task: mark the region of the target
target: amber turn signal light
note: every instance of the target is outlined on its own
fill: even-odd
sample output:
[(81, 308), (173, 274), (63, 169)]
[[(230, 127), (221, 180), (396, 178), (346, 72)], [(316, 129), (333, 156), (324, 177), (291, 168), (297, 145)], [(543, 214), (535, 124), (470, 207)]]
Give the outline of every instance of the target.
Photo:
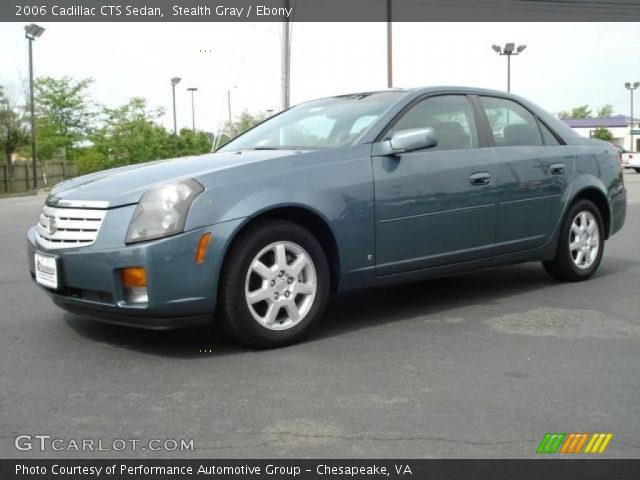
[(131, 288), (140, 287), (146, 287), (146, 273), (144, 268), (140, 267), (129, 267), (121, 269), (121, 278), (123, 286)]
[(209, 232), (203, 234), (200, 238), (196, 252), (195, 259), (195, 263), (199, 264), (203, 263), (205, 259), (207, 249), (211, 238), (212, 234)]

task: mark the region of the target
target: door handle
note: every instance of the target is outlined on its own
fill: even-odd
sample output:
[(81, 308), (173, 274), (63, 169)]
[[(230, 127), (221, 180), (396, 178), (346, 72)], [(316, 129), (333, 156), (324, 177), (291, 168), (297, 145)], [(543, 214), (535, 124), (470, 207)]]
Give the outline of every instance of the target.
[(561, 175), (565, 173), (566, 171), (566, 165), (563, 163), (557, 163), (550, 166), (550, 170), (551, 174), (556, 175)]
[(471, 185), (478, 186), (489, 185), (491, 180), (491, 175), (487, 172), (479, 172), (471, 174), (469, 178)]

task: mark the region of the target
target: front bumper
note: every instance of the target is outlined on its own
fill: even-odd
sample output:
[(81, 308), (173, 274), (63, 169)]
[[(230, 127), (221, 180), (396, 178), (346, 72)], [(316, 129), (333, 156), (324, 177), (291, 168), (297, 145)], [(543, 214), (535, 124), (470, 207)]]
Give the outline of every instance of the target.
[[(126, 246), (122, 240), (117, 240), (113, 230), (101, 230), (98, 241), (89, 247), (54, 250), (46, 250), (37, 243), (35, 228), (29, 229), (27, 245), (28, 259), (31, 276), (35, 280), (35, 251), (57, 257), (59, 286), (57, 290), (42, 287), (58, 306), (71, 312), (112, 323), (151, 329), (166, 329), (198, 325), (212, 321), (216, 304), (218, 277), (227, 244), (241, 220), (234, 220), (194, 230), (163, 239)], [(138, 304), (127, 304), (120, 278), (120, 269), (133, 266), (146, 268), (148, 303)], [(196, 265), (195, 254), (199, 239), (205, 232), (211, 232), (212, 236), (204, 262)]]

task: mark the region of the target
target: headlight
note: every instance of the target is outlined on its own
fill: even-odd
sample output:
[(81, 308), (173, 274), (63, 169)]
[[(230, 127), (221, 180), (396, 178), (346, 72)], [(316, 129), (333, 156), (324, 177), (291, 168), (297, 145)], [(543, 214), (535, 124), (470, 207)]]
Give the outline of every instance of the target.
[(134, 243), (169, 236), (183, 231), (189, 209), (193, 201), (204, 189), (202, 185), (193, 179), (189, 179), (174, 184), (161, 186), (151, 189), (144, 193), (133, 214), (126, 238), (126, 243)]

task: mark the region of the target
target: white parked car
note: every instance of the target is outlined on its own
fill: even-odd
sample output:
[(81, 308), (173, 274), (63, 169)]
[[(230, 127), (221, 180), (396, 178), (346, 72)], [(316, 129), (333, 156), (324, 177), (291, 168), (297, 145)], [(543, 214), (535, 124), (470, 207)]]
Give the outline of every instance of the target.
[(636, 152), (626, 152), (621, 155), (622, 163), (624, 168), (633, 168), (638, 173), (640, 173), (640, 153)]
[(612, 145), (619, 153), (621, 158), (621, 163), (623, 168), (633, 168), (638, 173), (640, 173), (640, 153), (634, 152), (630, 152), (618, 145)]

